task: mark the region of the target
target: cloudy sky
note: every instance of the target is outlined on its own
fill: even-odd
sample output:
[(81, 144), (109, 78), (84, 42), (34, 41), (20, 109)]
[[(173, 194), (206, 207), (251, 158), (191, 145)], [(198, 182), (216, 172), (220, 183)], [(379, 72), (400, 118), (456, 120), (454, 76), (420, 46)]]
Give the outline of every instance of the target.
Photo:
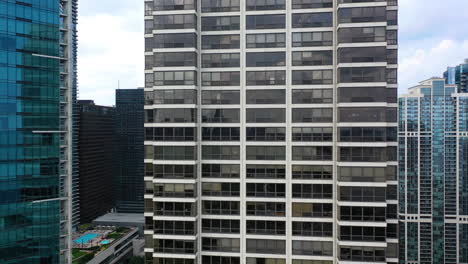
[[(114, 105), (114, 91), (120, 83), (120, 88), (134, 88), (143, 86), (144, 51), (143, 26), (143, 0), (79, 0), (79, 89), (80, 99), (94, 99), (98, 104), (109, 105)], [(399, 23), (400, 32), (399, 69), (399, 84), (401, 93), (419, 81), (434, 76), (440, 76), (449, 64), (453, 66), (462, 62), (464, 58), (468, 58), (468, 29), (467, 25), (468, 17), (468, 0), (399, 0), (400, 4)]]

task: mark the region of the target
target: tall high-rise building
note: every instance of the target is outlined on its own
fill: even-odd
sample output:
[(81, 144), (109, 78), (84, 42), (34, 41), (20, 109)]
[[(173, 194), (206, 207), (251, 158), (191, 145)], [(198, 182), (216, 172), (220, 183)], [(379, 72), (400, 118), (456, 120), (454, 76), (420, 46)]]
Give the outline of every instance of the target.
[(145, 178), (146, 256), (148, 263), (160, 264), (175, 263), (285, 264), (380, 263), (397, 263), (397, 79), (397, 1), (351, 0), (200, 0), (146, 1), (145, 32), (146, 47), (145, 94)]
[(457, 93), (457, 85), (445, 85), (444, 78), (431, 78), (410, 89), (408, 94), (400, 97), (399, 102), (399, 206), (400, 232), (400, 263), (412, 263), (427, 264), (438, 263), (445, 264), (468, 263), (468, 120), (468, 94)]
[(95, 219), (109, 212), (115, 208), (115, 155), (114, 151), (115, 141), (115, 108), (106, 106), (95, 105), (92, 100), (78, 100), (79, 110), (79, 161), (80, 167), (79, 178), (80, 222), (81, 224), (90, 223)]
[(144, 91), (142, 87), (139, 89), (120, 89), (116, 90), (116, 107), (115, 132), (116, 140), (115, 161), (117, 186), (116, 187), (116, 208), (118, 212), (129, 213), (143, 213), (144, 207), (144, 162)]
[(453, 85), (457, 85), (458, 87), (458, 92), (461, 93), (468, 93), (468, 58), (467, 60), (466, 58), (464, 63), (454, 67), (448, 67), (446, 73), (445, 71), (444, 76), (446, 83), (446, 84)]
[(73, 188), (73, 178), (77, 170), (73, 165), (76, 138), (73, 129), (73, 118), (75, 107), (77, 86), (76, 77), (76, 40), (77, 0), (23, 1), (0, 0), (0, 264), (48, 264), (71, 263), (70, 250), (73, 211), (72, 196), (78, 191)]

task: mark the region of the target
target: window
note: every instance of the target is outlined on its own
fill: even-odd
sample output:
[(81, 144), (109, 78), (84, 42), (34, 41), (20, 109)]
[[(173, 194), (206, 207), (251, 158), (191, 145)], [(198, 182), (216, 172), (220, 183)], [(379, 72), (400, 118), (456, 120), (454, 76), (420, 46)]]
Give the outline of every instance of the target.
[(292, 103), (295, 104), (328, 104), (333, 103), (333, 89), (294, 89), (292, 92)]
[(326, 123), (333, 122), (333, 112), (332, 108), (296, 108), (292, 109), (292, 119), (293, 123)]
[(285, 66), (285, 53), (283, 52), (248, 52), (246, 55), (246, 66), (249, 67), (266, 67)]
[(208, 146), (204, 145), (203, 147), (202, 145), (202, 159), (209, 160), (239, 160), (240, 158), (240, 153), (239, 146)]
[(262, 10), (276, 10), (285, 9), (285, 0), (247, 0), (247, 4), (246, 7), (247, 11)]
[(246, 112), (247, 117), (246, 120), (247, 123), (284, 123), (285, 121), (285, 109), (261, 109), (258, 108), (254, 109), (247, 109)]
[(248, 15), (246, 19), (247, 26), (245, 27), (248, 29), (280, 29), (285, 28), (285, 15)]
[(202, 219), (202, 232), (207, 233), (220, 233), (235, 234), (239, 234), (240, 230), (240, 221), (238, 220), (233, 220), (225, 219), (227, 220), (217, 219)]
[(329, 237), (333, 236), (333, 223), (313, 222), (292, 222), (292, 235), (295, 236), (304, 236), (325, 237)]
[(375, 222), (386, 222), (386, 207), (360, 207), (340, 206), (340, 221), (351, 221), (366, 222), (370, 221)]
[(363, 107), (357, 108), (339, 108), (339, 122), (397, 122), (397, 114), (395, 108), (377, 107), (366, 107), (368, 108)]
[(195, 222), (189, 221), (154, 221), (154, 234), (173, 235), (196, 235)]
[(261, 34), (247, 34), (246, 37), (246, 47), (249, 48), (276, 48), (285, 47), (286, 43), (286, 38), (285, 33), (265, 33)]
[[(196, 178), (197, 173), (196, 166), (194, 165), (157, 165), (149, 164), (154, 166), (154, 176), (155, 178), (178, 179), (191, 179)], [(148, 175), (146, 176), (150, 176), (152, 175)]]
[(387, 62), (387, 51), (386, 47), (365, 47), (363, 48), (340, 48), (338, 51), (338, 63), (360, 63), (381, 62)]
[(396, 49), (387, 49), (386, 51), (386, 55), (387, 63), (390, 64), (397, 64), (398, 62), (398, 50)]
[(236, 238), (211, 238), (203, 237), (202, 240), (202, 250), (207, 251), (231, 252), (239, 252), (240, 250), (240, 239)]
[(311, 241), (298, 241), (294, 240), (293, 242), (292, 240), (292, 253), (295, 255), (303, 255), (324, 256), (332, 256), (333, 254), (333, 242)]
[(240, 102), (240, 91), (226, 90), (206, 90), (202, 91), (202, 104), (205, 105), (216, 105), (221, 104), (225, 105), (234, 104), (239, 104)]
[(154, 10), (158, 11), (169, 10), (192, 10), (196, 9), (196, 0), (177, 0), (179, 1), (171, 0), (154, 0)]
[(251, 220), (247, 220), (246, 223), (246, 233), (248, 234), (265, 235), (285, 235), (286, 229), (286, 222), (282, 221), (265, 221), (257, 220), (259, 221)]
[(240, 176), (240, 166), (236, 164), (203, 164), (202, 167), (202, 177), (205, 178), (239, 178)]
[(177, 14), (173, 15), (169, 15), (155, 16), (154, 19), (154, 29), (196, 29), (197, 27), (197, 19), (196, 15), (190, 14)]
[(239, 197), (240, 193), (240, 188), (239, 183), (213, 183), (209, 182), (211, 183), (202, 183), (202, 195), (205, 196), (214, 196), (233, 197)]
[(339, 87), (338, 92), (339, 102), (378, 102), (397, 103), (397, 89), (382, 87)]
[(196, 53), (192, 52), (169, 52), (167, 53), (155, 53), (154, 56), (145, 56), (145, 69), (151, 69), (154, 67), (171, 67), (190, 66), (197, 67), (197, 57)]
[(286, 264), (286, 260), (284, 259), (266, 258), (253, 258), (250, 257), (246, 258), (246, 264)]
[(202, 201), (202, 212), (203, 214), (214, 215), (239, 215), (239, 202), (233, 201), (221, 201), (215, 200), (217, 201)]
[(332, 141), (333, 137), (333, 131), (331, 127), (293, 127), (292, 130), (292, 141), (297, 142), (319, 142)]
[(240, 65), (240, 54), (238, 53), (215, 53), (211, 54), (202, 54), (202, 67), (205, 68), (210, 68), (231, 67), (239, 67)]
[(396, 127), (340, 127), (339, 130), (340, 142), (378, 142), (395, 141), (397, 134)]
[(310, 13), (292, 14), (292, 27), (295, 28), (301, 28), (322, 27), (332, 27), (333, 25), (333, 15), (330, 11), (326, 13)]
[[(157, 160), (196, 160), (197, 158), (197, 150), (195, 146), (158, 146), (154, 147), (154, 159)], [(146, 147), (150, 147), (151, 148), (153, 146), (144, 146)]]
[(192, 141), (196, 140), (196, 128), (192, 127), (155, 127), (153, 128), (145, 128), (146, 132), (146, 140), (163, 141)]
[(171, 184), (155, 184), (154, 187), (154, 196), (157, 197), (165, 197), (186, 198), (193, 198), (197, 196), (195, 189), (196, 189), (196, 185), (192, 184), (175, 184), (169, 183)]
[(202, 75), (202, 85), (205, 86), (239, 86), (240, 84), (240, 73), (238, 72), (203, 72)]
[(386, 82), (386, 67), (356, 67), (352, 68), (339, 68), (339, 81), (343, 83), (347, 83), (370, 82)]
[(202, 122), (205, 123), (239, 123), (239, 109), (202, 109)]
[(155, 215), (164, 216), (188, 216), (192, 217), (198, 215), (196, 203), (191, 203), (169, 202), (156, 202), (155, 205), (155, 212), (154, 210)]
[(201, 0), (202, 6), (202, 12), (229, 12), (240, 11), (240, 0)]
[(389, 10), (388, 12), (387, 10), (387, 24), (391, 26), (393, 25), (393, 26), (398, 24), (398, 14), (397, 12), (393, 10)]
[(246, 98), (247, 104), (285, 104), (286, 99), (285, 98), (285, 90), (279, 90), (275, 89), (277, 90), (247, 90), (246, 93)]
[(205, 141), (239, 141), (240, 139), (240, 132), (238, 127), (203, 127), (202, 130), (202, 140)]
[(300, 9), (319, 8), (329, 8), (333, 7), (333, 0), (293, 0), (292, 3), (292, 8), (295, 9)]
[(386, 202), (386, 187), (353, 187), (341, 186), (340, 189), (340, 201), (364, 202)]
[(285, 147), (283, 146), (247, 146), (246, 149), (246, 159), (249, 160), (285, 160)]
[(385, 248), (363, 247), (353, 246), (355, 247), (347, 246), (340, 246), (340, 259), (343, 260), (362, 262), (386, 262), (386, 253)]
[(292, 149), (292, 159), (295, 160), (303, 161), (308, 160), (332, 160), (332, 147), (328, 146), (293, 146)]
[(249, 197), (285, 197), (285, 184), (262, 183), (261, 183), (247, 183), (247, 187), (246, 185), (247, 191), (246, 196)]
[(386, 82), (390, 84), (397, 84), (397, 76), (398, 72), (396, 68), (388, 68), (386, 72)]
[(292, 187), (292, 197), (295, 198), (320, 199), (332, 199), (333, 195), (333, 188), (331, 184), (293, 184)]
[(333, 261), (321, 260), (309, 260), (297, 259), (293, 259), (292, 262), (292, 264), (333, 264)]
[(195, 254), (197, 251), (195, 244), (195, 241), (189, 240), (184, 240), (164, 239), (158, 239), (154, 240), (154, 252), (165, 253), (186, 254)]
[(329, 46), (333, 45), (333, 33), (331, 32), (293, 32), (292, 35), (292, 46), (295, 47), (306, 47), (325, 46)]
[(154, 84), (155, 86), (184, 85), (197, 85), (197, 73), (194, 71), (167, 71), (165, 72), (155, 72), (154, 75)]
[(246, 128), (246, 137), (247, 141), (285, 141), (285, 137), (286, 129), (282, 127), (250, 127)]
[(340, 147), (340, 161), (355, 162), (387, 162), (387, 148), (383, 147)]
[(254, 239), (247, 239), (246, 242), (246, 249), (247, 253), (270, 254), (285, 254), (285, 249), (286, 245), (284, 240), (274, 240)]
[(171, 90), (157, 90), (145, 93), (146, 104), (197, 104), (197, 91), (190, 89), (173, 89)]
[(332, 51), (302, 51), (300, 52), (293, 52), (292, 55), (292, 65), (295, 66), (313, 66), (328, 65), (332, 65), (333, 63), (333, 56)]
[(328, 218), (333, 216), (333, 204), (325, 203), (292, 203), (292, 216), (295, 217), (313, 217)]
[(285, 207), (285, 203), (271, 202), (246, 202), (246, 206), (247, 210), (246, 214), (250, 216), (271, 216), (284, 217), (286, 211)]
[(222, 17), (202, 17), (202, 31), (218, 31), (235, 30), (239, 30), (240, 28), (240, 20), (239, 16), (224, 16)]
[(285, 165), (247, 165), (246, 172), (246, 178), (261, 179), (284, 179), (286, 174), (286, 169)]
[(297, 70), (293, 70), (295, 71), (292, 71), (292, 79), (293, 77), (292, 84), (295, 85), (313, 85), (328, 84), (332, 84), (333, 82), (333, 75), (332, 77), (333, 70), (305, 70), (301, 71)]
[(146, 110), (146, 121), (144, 122), (151, 123), (192, 123), (196, 122), (196, 109), (184, 108), (180, 108), (176, 109), (173, 108), (169, 109), (162, 109)]
[(321, 179), (326, 180), (330, 179), (331, 180), (333, 176), (333, 167), (328, 165), (293, 165), (292, 168), (292, 178), (295, 179)]
[(379, 22), (383, 22), (387, 21), (386, 12), (386, 6), (380, 7), (363, 7), (347, 8), (343, 8), (339, 9), (338, 14), (339, 23), (358, 23)]
[[(240, 264), (240, 258), (238, 257), (217, 256), (203, 256), (202, 259), (202, 263), (205, 264)], [(180, 264), (178, 263), (173, 263), (176, 264)], [(186, 264), (184, 263), (179, 263), (182, 264)]]
[(351, 43), (372, 42), (386, 42), (386, 27), (353, 27), (351, 28), (340, 28), (338, 31), (338, 39), (339, 43)]
[(196, 48), (197, 46), (197, 35), (194, 33), (179, 33), (175, 34), (156, 34), (154, 37), (154, 48)]
[(374, 241), (381, 242), (386, 242), (386, 231), (385, 227), (373, 227), (351, 226), (340, 226), (340, 240), (347, 241), (357, 241), (376, 242)]
[(390, 45), (397, 45), (398, 43), (398, 32), (395, 30), (387, 30), (386, 36), (387, 38), (387, 44)]
[(247, 71), (247, 80), (246, 85), (251, 86), (260, 86), (281, 85), (285, 85), (286, 76), (286, 72), (284, 71)]
[(202, 49), (239, 49), (240, 47), (240, 36), (238, 35), (205, 35), (203, 36), (202, 37)]

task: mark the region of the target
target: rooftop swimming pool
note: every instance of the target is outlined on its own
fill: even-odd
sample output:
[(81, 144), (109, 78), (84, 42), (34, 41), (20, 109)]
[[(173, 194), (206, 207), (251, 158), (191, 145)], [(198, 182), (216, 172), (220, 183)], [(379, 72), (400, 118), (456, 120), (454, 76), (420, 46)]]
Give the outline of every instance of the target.
[(95, 233), (89, 233), (85, 235), (84, 235), (81, 237), (73, 241), (74, 242), (79, 244), (83, 244), (87, 243), (95, 238), (99, 236), (99, 234)]
[(111, 241), (109, 240), (104, 240), (100, 243), (103, 245), (109, 244)]

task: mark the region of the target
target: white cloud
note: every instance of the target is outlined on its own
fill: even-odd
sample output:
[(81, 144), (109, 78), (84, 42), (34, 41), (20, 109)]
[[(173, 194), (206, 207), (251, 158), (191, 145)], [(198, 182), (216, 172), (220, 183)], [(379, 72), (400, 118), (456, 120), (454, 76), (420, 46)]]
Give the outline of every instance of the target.
[[(78, 64), (79, 84), (79, 99), (93, 99), (97, 104), (111, 105), (115, 104), (115, 90), (118, 86), (120, 80), (120, 88), (136, 88), (143, 85), (144, 73), (144, 62), (143, 11), (140, 5), (130, 9), (121, 9), (121, 12), (114, 14), (108, 13), (82, 14), (79, 18), (78, 36), (79, 42)], [(112, 8), (112, 3), (107, 3), (107, 8)]]
[(432, 44), (425, 47), (411, 48), (413, 52), (407, 56), (400, 58), (399, 71), (399, 90), (401, 93), (405, 92), (408, 88), (415, 85), (420, 81), (427, 79), (434, 76), (442, 77), (443, 73), (446, 69), (447, 66), (454, 66), (462, 63), (464, 58), (468, 58), (468, 40), (461, 41), (453, 40), (443, 40), (439, 41), (433, 41)]

